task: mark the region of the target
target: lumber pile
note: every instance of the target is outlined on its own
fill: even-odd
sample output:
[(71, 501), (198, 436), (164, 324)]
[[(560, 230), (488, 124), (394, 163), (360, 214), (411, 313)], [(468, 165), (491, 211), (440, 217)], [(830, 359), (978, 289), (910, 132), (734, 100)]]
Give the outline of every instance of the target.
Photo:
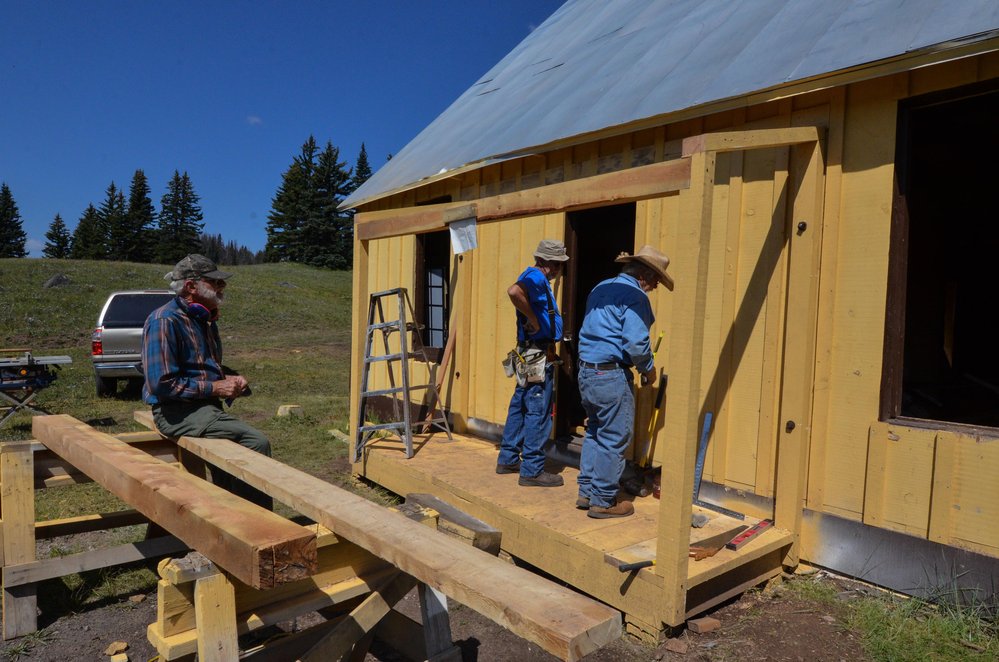
[(515, 566), (450, 539), (365, 499), (298, 470), (234, 444), (220, 444), (215, 440), (183, 437), (177, 441), (180, 447), (265, 492), (333, 531), (337, 537), (348, 540), (416, 579), (473, 609), (564, 660), (576, 660), (619, 637), (621, 633), (621, 617), (618, 611)]
[(308, 577), (317, 569), (315, 533), (160, 460), (69, 416), (36, 416), (32, 423), (33, 434), (41, 443), (163, 528), (225, 569), (240, 581), (256, 588), (269, 588)]

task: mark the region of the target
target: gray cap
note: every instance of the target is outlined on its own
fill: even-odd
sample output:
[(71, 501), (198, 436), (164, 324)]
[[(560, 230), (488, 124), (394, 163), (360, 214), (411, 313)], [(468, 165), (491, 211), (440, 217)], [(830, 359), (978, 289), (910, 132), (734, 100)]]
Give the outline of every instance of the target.
[(197, 254), (190, 254), (177, 263), (173, 270), (163, 277), (167, 280), (175, 281), (184, 280), (193, 280), (204, 278), (219, 280), (231, 279), (232, 274), (218, 270), (216, 263), (204, 256)]
[(533, 256), (542, 260), (560, 262), (568, 261), (569, 257), (566, 253), (565, 245), (560, 241), (548, 239), (543, 239), (539, 244)]

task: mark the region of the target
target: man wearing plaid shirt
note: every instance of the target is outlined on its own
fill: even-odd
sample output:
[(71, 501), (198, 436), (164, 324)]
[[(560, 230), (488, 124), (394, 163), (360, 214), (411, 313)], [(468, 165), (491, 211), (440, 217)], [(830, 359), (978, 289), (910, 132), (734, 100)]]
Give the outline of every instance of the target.
[[(267, 456), (271, 455), (270, 443), (262, 433), (223, 410), (223, 401), (231, 404), (235, 398), (249, 393), (246, 379), (237, 375), (226, 375), (222, 366), (222, 347), (216, 321), (229, 274), (218, 270), (214, 262), (204, 256), (193, 254), (182, 259), (165, 278), (170, 281), (170, 289), (178, 296), (149, 315), (145, 323), (143, 334), (144, 401), (151, 406), (155, 424), (161, 433), (172, 438), (183, 436), (230, 440)], [(268, 509), (274, 504), (268, 495), (213, 467), (211, 473), (214, 484)]]

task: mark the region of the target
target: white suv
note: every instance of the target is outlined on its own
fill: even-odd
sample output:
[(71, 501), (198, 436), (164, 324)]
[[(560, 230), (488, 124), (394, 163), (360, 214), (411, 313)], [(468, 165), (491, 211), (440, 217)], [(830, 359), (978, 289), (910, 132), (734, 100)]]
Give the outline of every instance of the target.
[(111, 294), (102, 308), (92, 335), (91, 352), (95, 373), (96, 394), (100, 396), (109, 396), (116, 394), (118, 378), (142, 379), (142, 332), (145, 321), (149, 314), (172, 299), (175, 295), (167, 290), (119, 291)]

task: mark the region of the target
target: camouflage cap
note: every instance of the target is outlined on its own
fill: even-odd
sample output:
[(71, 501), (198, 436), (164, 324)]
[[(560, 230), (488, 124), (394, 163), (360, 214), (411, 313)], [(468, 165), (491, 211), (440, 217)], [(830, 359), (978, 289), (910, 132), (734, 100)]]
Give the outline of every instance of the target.
[(167, 280), (173, 281), (186, 280), (194, 280), (204, 278), (219, 280), (225, 280), (231, 278), (232, 274), (218, 270), (216, 263), (204, 256), (197, 254), (190, 254), (177, 263), (173, 270), (163, 277)]

